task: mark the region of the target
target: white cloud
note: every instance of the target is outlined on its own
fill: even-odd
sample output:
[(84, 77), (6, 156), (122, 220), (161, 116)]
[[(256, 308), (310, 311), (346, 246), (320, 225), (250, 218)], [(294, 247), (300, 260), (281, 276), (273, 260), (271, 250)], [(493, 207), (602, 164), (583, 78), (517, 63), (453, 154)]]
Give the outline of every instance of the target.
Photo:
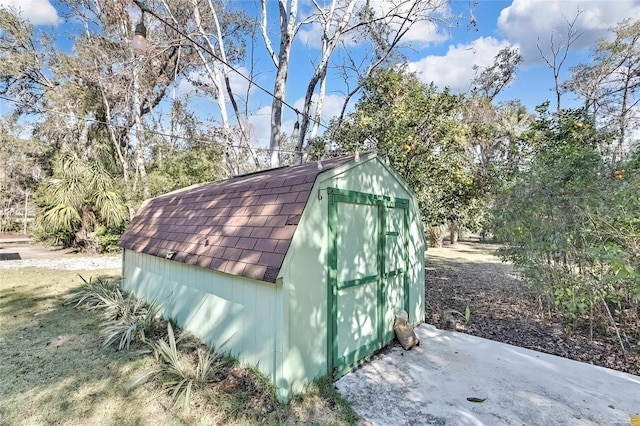
[(0, 7), (8, 8), (12, 8), (20, 12), (23, 18), (27, 19), (32, 25), (38, 25), (57, 24), (60, 19), (56, 10), (48, 0), (0, 0)]
[(426, 21), (413, 25), (404, 37), (404, 41), (415, 43), (419, 45), (427, 45), (431, 43), (440, 43), (449, 39), (450, 35), (445, 32), (435, 23), (430, 21)]
[[(246, 67), (242, 66), (234, 67), (241, 75), (236, 72), (232, 71), (229, 74), (229, 78), (232, 89), (232, 91), (237, 98), (244, 99), (247, 97), (247, 90), (249, 87), (249, 82), (247, 78), (250, 78), (250, 71)], [(257, 87), (253, 86), (249, 89), (249, 94), (253, 93)]]
[[(271, 106), (269, 105), (260, 108), (247, 118), (251, 128), (251, 136), (256, 146), (263, 147), (267, 147), (269, 144), (271, 128)], [(323, 109), (321, 115), (321, 122), (326, 125), (330, 119), (339, 114), (344, 100), (344, 96), (333, 94), (329, 94), (325, 96), (323, 103)], [(284, 111), (285, 115), (281, 128), (283, 132), (288, 135), (292, 135), (296, 118), (295, 114), (290, 109), (285, 107)], [(304, 98), (300, 98), (291, 105), (300, 111), (303, 111), (304, 102)], [(321, 126), (320, 135), (324, 130)], [(314, 94), (314, 103), (317, 96)]]
[[(247, 118), (250, 125), (250, 137), (255, 147), (265, 148), (269, 146), (271, 131), (271, 105), (261, 107)], [(291, 119), (289, 112), (285, 110), (287, 116), (282, 123), (281, 130), (288, 135), (292, 134), (295, 122), (295, 119)]]
[(593, 45), (594, 41), (607, 35), (607, 30), (627, 17), (640, 16), (640, 0), (594, 0), (590, 1), (580, 0), (513, 0), (512, 4), (501, 11), (497, 24), (499, 33), (506, 37), (513, 43), (519, 45), (525, 62), (531, 64), (542, 60), (537, 47), (537, 43), (545, 52), (549, 47), (550, 37), (553, 32), (556, 43), (566, 39), (568, 22), (572, 22), (579, 10), (581, 13), (575, 24), (575, 30), (582, 34), (573, 46), (575, 50)]
[(262, 147), (268, 147), (270, 138), (271, 128), (271, 106), (264, 106), (260, 108), (253, 114), (248, 117), (248, 121), (250, 125), (250, 129), (251, 139), (256, 142), (255, 146)]
[(471, 80), (476, 76), (472, 66), (486, 67), (492, 65), (496, 54), (503, 48), (511, 45), (505, 41), (499, 41), (492, 37), (481, 37), (468, 44), (450, 45), (445, 56), (430, 55), (418, 61), (409, 63), (409, 69), (418, 73), (420, 79), (427, 83), (432, 82), (440, 88), (448, 87), (455, 92), (464, 92), (470, 89)]
[[(446, 18), (450, 15), (450, 9), (447, 1), (441, 1), (419, 2), (416, 6), (411, 2), (397, 2), (386, 0), (371, 0), (370, 5), (377, 16), (383, 16), (392, 12), (397, 15), (409, 15), (412, 19), (429, 17)], [(424, 46), (434, 43), (438, 43), (448, 39), (449, 35), (444, 32), (433, 21), (427, 20), (418, 20), (405, 35), (403, 39), (405, 41)], [(395, 29), (399, 29), (402, 21), (401, 18), (387, 20), (387, 25)]]
[(317, 22), (313, 22), (301, 28), (298, 32), (297, 37), (306, 47), (320, 50), (322, 46), (322, 30), (320, 24)]

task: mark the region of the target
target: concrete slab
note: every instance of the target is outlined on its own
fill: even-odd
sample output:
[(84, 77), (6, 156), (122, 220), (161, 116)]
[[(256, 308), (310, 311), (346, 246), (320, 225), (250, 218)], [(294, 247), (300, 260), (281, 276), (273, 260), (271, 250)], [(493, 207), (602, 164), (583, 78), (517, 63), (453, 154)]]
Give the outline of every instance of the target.
[[(440, 330), (430, 325), (423, 324), (415, 329), (422, 345), (406, 352), (398, 345), (373, 357), (371, 361), (337, 381), (336, 385), (340, 393), (351, 402), (365, 425), (630, 425), (630, 414), (640, 412), (640, 377), (460, 333)], [(485, 399), (484, 402), (470, 402), (467, 398)]]

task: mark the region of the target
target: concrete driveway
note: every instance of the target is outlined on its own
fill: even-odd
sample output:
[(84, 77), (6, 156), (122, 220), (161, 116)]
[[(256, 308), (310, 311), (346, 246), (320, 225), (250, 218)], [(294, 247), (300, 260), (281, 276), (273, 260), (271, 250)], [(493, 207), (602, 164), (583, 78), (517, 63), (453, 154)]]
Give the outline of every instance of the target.
[[(640, 412), (640, 377), (460, 333), (440, 330), (430, 325), (423, 324), (415, 329), (422, 345), (406, 352), (398, 345), (375, 356), (368, 363), (337, 381), (336, 385), (340, 393), (349, 400), (366, 425), (609, 425), (630, 425), (630, 414)], [(479, 398), (485, 402), (471, 402), (466, 398)]]

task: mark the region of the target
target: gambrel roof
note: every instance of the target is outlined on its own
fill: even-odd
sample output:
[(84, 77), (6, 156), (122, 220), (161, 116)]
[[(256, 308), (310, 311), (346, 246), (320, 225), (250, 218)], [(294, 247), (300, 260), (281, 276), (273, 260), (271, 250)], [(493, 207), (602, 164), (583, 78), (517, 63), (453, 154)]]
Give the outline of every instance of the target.
[(275, 282), (317, 176), (321, 173), (349, 162), (353, 156), (323, 160), (321, 170), (316, 162), (273, 169), (211, 183), (196, 185), (148, 200), (142, 206), (120, 240), (120, 245), (126, 249), (232, 274), (269, 282)]

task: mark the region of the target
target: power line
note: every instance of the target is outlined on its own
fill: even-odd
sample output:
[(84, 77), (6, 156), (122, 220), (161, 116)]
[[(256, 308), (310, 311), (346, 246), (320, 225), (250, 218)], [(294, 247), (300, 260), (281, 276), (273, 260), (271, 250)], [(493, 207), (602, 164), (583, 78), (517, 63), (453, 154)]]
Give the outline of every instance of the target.
[(198, 47), (226, 66), (237, 74), (242, 78), (285, 106), (289, 108), (296, 113), (326, 129), (330, 128), (324, 124), (319, 120), (317, 120), (308, 115), (303, 113), (283, 99), (279, 99), (273, 93), (242, 73), (240, 71), (199, 42), (195, 40), (189, 35), (170, 23), (154, 11), (150, 9), (139, 0), (134, 0), (134, 2), (142, 11), (150, 14), (167, 26), (169, 27)]
[[(90, 122), (121, 129), (128, 130), (127, 126), (115, 124), (89, 117), (80, 117), (74, 114), (61, 111), (45, 107), (41, 107), (40, 110), (60, 116), (74, 119), (80, 121)], [(241, 145), (232, 145), (222, 144), (214, 140), (210, 140), (195, 138), (173, 134), (150, 129), (146, 129), (143, 131), (154, 135), (196, 142), (215, 143), (224, 147), (243, 149), (248, 147)], [(282, 149), (275, 149), (255, 147), (249, 147), (252, 149), (258, 151), (272, 151), (296, 154), (302, 154), (307, 151), (303, 151)], [(0, 99), (21, 106), (24, 104), (19, 101), (4, 96), (0, 96)]]

